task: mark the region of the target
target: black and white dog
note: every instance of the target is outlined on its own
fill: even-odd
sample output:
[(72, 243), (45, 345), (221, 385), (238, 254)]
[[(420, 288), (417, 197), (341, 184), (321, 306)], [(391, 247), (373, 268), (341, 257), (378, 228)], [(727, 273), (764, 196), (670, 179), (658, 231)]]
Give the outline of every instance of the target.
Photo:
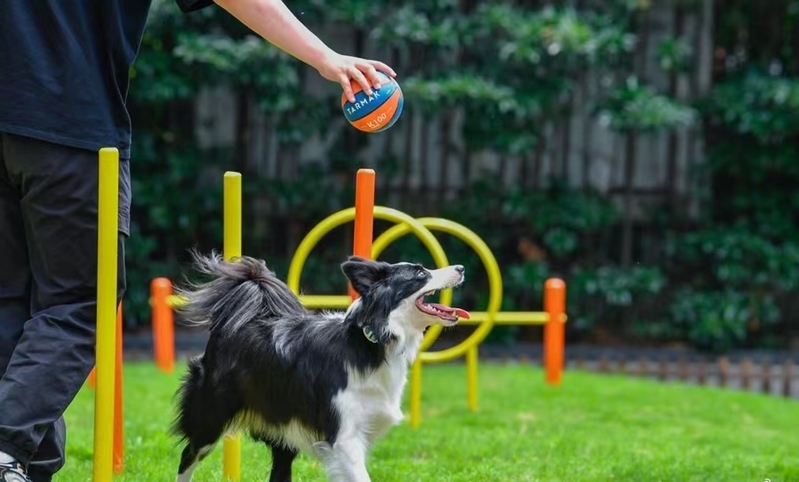
[(262, 260), (244, 257), (228, 263), (216, 255), (205, 257), (195, 256), (199, 271), (214, 278), (182, 292), (189, 299), (182, 311), (189, 322), (209, 325), (210, 334), (204, 354), (191, 360), (178, 395), (179, 407), (173, 431), (187, 443), (180, 460), (177, 482), (189, 482), (196, 465), (208, 454), (225, 432), (243, 430), (272, 449), (271, 482), (290, 482), (293, 462), (300, 451), (320, 459), (330, 481), (365, 482), (370, 480), (366, 467), (367, 452), (372, 444), (402, 419), (401, 402), (409, 365), (415, 359), (426, 328), (434, 323), (450, 327), (469, 314), (462, 309), (424, 302), (424, 297), (441, 290), (458, 286), (464, 279), (463, 265), (429, 270), (418, 264), (376, 262), (352, 256), (340, 266), (359, 296), (346, 311), (317, 313), (306, 310), (289, 288), (270, 271)]

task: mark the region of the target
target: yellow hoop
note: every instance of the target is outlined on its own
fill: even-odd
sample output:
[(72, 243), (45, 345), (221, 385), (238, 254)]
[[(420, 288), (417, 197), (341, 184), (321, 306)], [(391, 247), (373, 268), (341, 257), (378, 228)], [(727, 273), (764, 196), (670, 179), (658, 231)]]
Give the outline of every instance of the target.
[[(454, 236), (462, 240), (478, 254), (487, 272), (489, 284), (489, 298), (486, 317), (469, 337), (456, 346), (443, 350), (433, 352), (423, 351), (430, 347), (441, 331), (441, 326), (434, 326), (429, 329), (422, 344), (420, 358), (424, 362), (442, 362), (451, 360), (464, 355), (469, 348), (477, 346), (488, 334), (500, 309), (502, 300), (502, 280), (500, 271), (497, 261), (484, 241), (472, 231), (459, 223), (440, 218), (418, 218), (416, 221), (429, 230), (437, 230)], [(377, 256), (385, 250), (390, 243), (409, 233), (410, 229), (409, 224), (397, 224), (385, 232), (373, 242), (373, 256)]]
[[(316, 225), (305, 237), (299, 245), (291, 261), (287, 277), (287, 285), (295, 294), (299, 294), (300, 280), (303, 267), (312, 250), (325, 235), (337, 227), (354, 220), (355, 214), (355, 207), (351, 207), (339, 211), (329, 216)], [(391, 208), (380, 206), (374, 206), (374, 219), (379, 219), (397, 223), (397, 225), (406, 226), (408, 231), (412, 231), (429, 250), (437, 266), (441, 268), (449, 265), (446, 255), (440, 244), (433, 234), (414, 218), (400, 211)], [(441, 292), (441, 304), (450, 304), (452, 299), (451, 290), (446, 290)], [(373, 247), (372, 258), (377, 259)], [(439, 333), (442, 327), (437, 327)]]

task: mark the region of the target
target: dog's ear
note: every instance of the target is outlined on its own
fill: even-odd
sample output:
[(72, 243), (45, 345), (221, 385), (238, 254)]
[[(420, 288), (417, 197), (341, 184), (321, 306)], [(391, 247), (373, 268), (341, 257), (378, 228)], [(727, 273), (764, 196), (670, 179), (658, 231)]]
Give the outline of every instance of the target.
[[(374, 343), (382, 345), (390, 343), (394, 337), (388, 326), (388, 319), (391, 309), (389, 296), (377, 296), (378, 290), (388, 289), (385, 285), (381, 286), (377, 284), (388, 275), (389, 264), (385, 262), (369, 260), (361, 257), (352, 256), (340, 266), (357, 293), (361, 296), (361, 304), (352, 312), (348, 316), (363, 333), (366, 338)], [(373, 296), (363, 296), (370, 292)]]
[(356, 292), (362, 296), (366, 293), (373, 287), (375, 283), (385, 278), (387, 272), (385, 263), (373, 261), (361, 257), (351, 256), (348, 260), (341, 265), (341, 269), (352, 285)]

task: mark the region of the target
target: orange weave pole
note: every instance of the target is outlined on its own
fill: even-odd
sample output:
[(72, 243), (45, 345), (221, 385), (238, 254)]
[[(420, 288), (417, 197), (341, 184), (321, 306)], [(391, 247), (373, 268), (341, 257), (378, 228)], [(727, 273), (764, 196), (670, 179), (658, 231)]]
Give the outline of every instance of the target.
[(549, 321), (545, 324), (544, 335), (544, 360), (546, 375), (546, 382), (551, 385), (557, 385), (561, 382), (564, 360), (565, 326), (564, 322), (566, 286), (563, 280), (552, 278), (545, 282), (544, 309), (549, 315)]
[(113, 470), (115, 474), (121, 474), (124, 467), (124, 441), (123, 406), (123, 356), (122, 325), (122, 304), (120, 303), (117, 312), (117, 332), (116, 355), (115, 397), (114, 422)]
[[(355, 212), (354, 227), (354, 244), (353, 255), (365, 258), (371, 258), (372, 245), (373, 241), (373, 228), (374, 220), (373, 216), (375, 191), (375, 171), (371, 169), (359, 169), (357, 173), (356, 180)], [(352, 299), (357, 298), (357, 294), (349, 285), (349, 293)]]
[(172, 283), (168, 278), (154, 278), (151, 283), (152, 313), (153, 345), (156, 366), (165, 373), (172, 373), (175, 361), (174, 346), (174, 322), (173, 311), (169, 303), (169, 298), (173, 292)]

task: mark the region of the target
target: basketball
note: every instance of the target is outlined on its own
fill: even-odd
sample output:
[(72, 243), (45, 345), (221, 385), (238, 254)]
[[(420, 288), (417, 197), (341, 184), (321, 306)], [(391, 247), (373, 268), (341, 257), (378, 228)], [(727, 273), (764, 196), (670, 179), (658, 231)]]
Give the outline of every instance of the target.
[(392, 126), (401, 115), (403, 107), (403, 95), (399, 84), (391, 77), (381, 72), (377, 72), (383, 82), (379, 89), (372, 88), (372, 96), (367, 96), (357, 82), (352, 81), (352, 88), (356, 103), (349, 102), (343, 93), (341, 99), (342, 109), (347, 120), (352, 126), (361, 131), (372, 133), (384, 131)]

